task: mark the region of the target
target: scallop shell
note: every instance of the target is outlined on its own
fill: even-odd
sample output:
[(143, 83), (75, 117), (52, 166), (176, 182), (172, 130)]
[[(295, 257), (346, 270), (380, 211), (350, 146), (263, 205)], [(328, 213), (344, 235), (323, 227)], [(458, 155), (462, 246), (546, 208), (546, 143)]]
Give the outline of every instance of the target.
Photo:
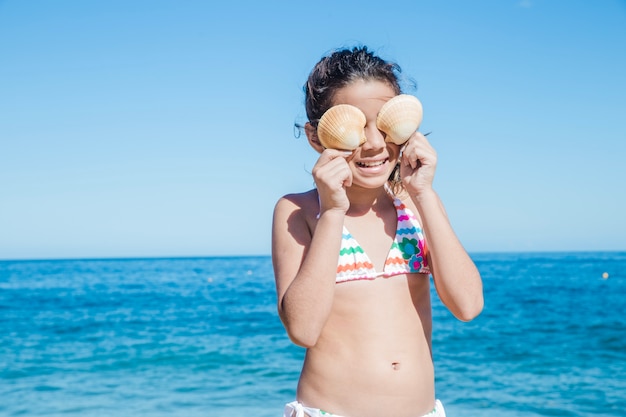
[(366, 122), (366, 118), (362, 111), (354, 106), (346, 104), (341, 104), (332, 107), (325, 112), (319, 122), (317, 129), (318, 137), (322, 145), (326, 148), (330, 148), (342, 150), (351, 150), (355, 149), (366, 141), (364, 129)]
[(423, 118), (423, 110), (421, 102), (414, 96), (406, 94), (401, 94), (391, 99), (384, 104), (378, 114), (376, 123), (378, 128), (382, 131), (387, 134), (386, 140), (400, 145), (406, 142), (418, 128)]

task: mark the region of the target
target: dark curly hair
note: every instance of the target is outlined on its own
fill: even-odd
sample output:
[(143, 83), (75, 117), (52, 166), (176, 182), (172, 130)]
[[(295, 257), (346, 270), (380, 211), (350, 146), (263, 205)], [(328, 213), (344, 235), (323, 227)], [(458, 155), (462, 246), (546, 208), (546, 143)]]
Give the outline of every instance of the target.
[(395, 63), (385, 61), (368, 50), (366, 46), (361, 46), (350, 49), (339, 49), (322, 58), (315, 66), (311, 72), (303, 88), (305, 95), (305, 105), (307, 116), (310, 122), (315, 125), (324, 112), (330, 108), (336, 91), (358, 80), (376, 80), (386, 83), (392, 87), (396, 94), (400, 94), (401, 90), (399, 81), (400, 67)]

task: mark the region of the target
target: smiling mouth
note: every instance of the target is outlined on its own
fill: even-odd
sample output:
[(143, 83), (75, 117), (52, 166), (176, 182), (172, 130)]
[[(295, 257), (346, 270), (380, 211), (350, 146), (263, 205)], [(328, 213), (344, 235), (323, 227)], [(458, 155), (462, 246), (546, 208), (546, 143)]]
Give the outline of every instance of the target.
[(388, 163), (388, 159), (387, 159), (382, 160), (369, 162), (356, 162), (356, 165), (363, 168), (369, 168), (378, 167), (384, 165), (387, 161)]

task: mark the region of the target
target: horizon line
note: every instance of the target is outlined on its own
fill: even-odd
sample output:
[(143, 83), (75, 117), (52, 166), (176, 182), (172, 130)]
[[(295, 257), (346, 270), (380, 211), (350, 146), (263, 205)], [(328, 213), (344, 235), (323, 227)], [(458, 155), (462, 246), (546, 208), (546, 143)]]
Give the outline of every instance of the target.
[[(197, 259), (226, 258), (271, 258), (271, 253), (265, 254), (218, 254), (196, 255), (155, 255), (137, 256), (133, 255), (125, 256), (108, 256), (64, 257), (34, 257), (0, 258), (0, 262), (34, 262), (57, 261), (111, 261), (115, 260), (122, 261), (153, 260), (174, 260)], [(553, 249), (549, 250), (490, 250), (468, 251), (469, 255), (488, 255), (523, 254), (527, 255), (536, 254), (575, 254), (586, 253), (590, 254), (611, 253), (626, 253), (626, 249), (586, 250), (574, 249), (570, 250), (560, 249)]]

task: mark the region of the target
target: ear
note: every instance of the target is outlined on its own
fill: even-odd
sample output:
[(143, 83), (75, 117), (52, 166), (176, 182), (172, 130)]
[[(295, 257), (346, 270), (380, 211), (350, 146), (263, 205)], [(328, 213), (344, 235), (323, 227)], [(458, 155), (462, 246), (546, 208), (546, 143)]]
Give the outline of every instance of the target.
[(319, 140), (317, 133), (317, 129), (309, 122), (307, 122), (304, 127), (305, 133), (307, 137), (309, 143), (318, 153), (322, 153), (325, 149)]

